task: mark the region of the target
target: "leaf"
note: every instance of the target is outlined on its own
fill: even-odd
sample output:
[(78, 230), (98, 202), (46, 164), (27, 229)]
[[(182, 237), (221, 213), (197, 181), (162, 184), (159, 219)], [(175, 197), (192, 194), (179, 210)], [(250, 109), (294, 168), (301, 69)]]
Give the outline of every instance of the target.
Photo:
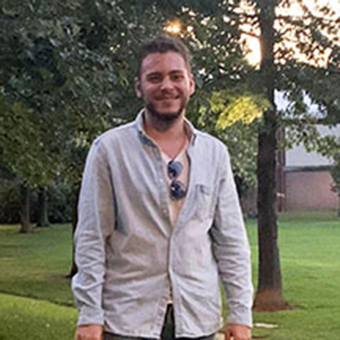
[(263, 96), (250, 94), (245, 94), (238, 96), (231, 96), (226, 104), (225, 99), (220, 95), (215, 94), (212, 98), (212, 111), (220, 112), (219, 117), (217, 123), (217, 128), (223, 129), (238, 122), (241, 122), (245, 124), (249, 124), (253, 123), (255, 119), (261, 118), (264, 112), (270, 107), (269, 103)]

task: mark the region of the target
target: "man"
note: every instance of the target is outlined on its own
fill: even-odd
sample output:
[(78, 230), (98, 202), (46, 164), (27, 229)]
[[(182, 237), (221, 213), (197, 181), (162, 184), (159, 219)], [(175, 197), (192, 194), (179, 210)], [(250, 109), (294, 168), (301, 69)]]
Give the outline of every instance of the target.
[(76, 340), (168, 339), (212, 339), (220, 326), (220, 302), (219, 277), (223, 283), (229, 305), (229, 313), (225, 336), (226, 340), (250, 340), (252, 292), (250, 265), (250, 252), (231, 170), (228, 154), (224, 145), (216, 139), (195, 129), (185, 118), (186, 107), (195, 87), (190, 68), (188, 50), (177, 38), (161, 37), (147, 42), (141, 49), (139, 77), (135, 80), (136, 93), (144, 102), (144, 108), (134, 122), (108, 131), (95, 141), (88, 155), (84, 173), (79, 206), (79, 221), (76, 233), (76, 260), (79, 270), (73, 281), (73, 291), (80, 312), (76, 336)]

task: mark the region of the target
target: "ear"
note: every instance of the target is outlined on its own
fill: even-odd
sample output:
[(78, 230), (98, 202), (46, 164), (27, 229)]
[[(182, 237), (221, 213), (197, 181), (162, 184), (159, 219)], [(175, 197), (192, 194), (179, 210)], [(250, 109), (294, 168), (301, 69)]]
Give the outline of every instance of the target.
[(195, 90), (195, 84), (194, 77), (192, 73), (189, 73), (189, 92), (191, 97), (194, 94)]
[(142, 98), (142, 92), (140, 79), (141, 78), (137, 77), (134, 79), (135, 91), (138, 98)]

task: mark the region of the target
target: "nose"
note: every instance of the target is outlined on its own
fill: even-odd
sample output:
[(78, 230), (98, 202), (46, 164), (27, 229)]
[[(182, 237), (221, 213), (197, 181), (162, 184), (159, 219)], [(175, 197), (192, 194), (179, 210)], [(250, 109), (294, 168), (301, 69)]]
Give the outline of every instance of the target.
[(169, 90), (173, 89), (173, 84), (170, 78), (171, 77), (164, 77), (164, 78), (161, 85), (161, 90)]

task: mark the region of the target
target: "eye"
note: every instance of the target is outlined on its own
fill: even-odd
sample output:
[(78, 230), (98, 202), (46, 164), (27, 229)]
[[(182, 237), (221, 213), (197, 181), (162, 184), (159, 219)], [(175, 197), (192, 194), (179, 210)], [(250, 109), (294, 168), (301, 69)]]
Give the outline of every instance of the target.
[(182, 73), (176, 73), (171, 75), (171, 79), (174, 81), (179, 81), (183, 80), (184, 76)]
[(159, 74), (150, 74), (149, 76), (148, 74), (147, 80), (152, 83), (156, 83), (161, 81), (161, 75)]

